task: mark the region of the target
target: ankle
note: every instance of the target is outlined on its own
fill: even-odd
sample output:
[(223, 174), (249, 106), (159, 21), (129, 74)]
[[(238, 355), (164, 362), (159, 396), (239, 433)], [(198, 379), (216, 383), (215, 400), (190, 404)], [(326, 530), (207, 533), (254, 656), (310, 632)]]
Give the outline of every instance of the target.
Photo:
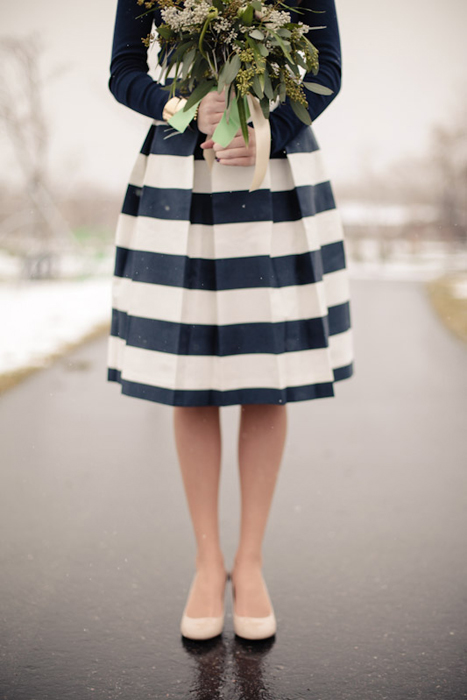
[(261, 553), (250, 553), (246, 554), (240, 553), (236, 553), (234, 560), (234, 567), (239, 569), (245, 567), (262, 568), (263, 563), (263, 559)]
[(195, 560), (197, 569), (210, 569), (225, 570), (225, 566), (224, 559), (222, 554), (214, 553), (198, 553)]

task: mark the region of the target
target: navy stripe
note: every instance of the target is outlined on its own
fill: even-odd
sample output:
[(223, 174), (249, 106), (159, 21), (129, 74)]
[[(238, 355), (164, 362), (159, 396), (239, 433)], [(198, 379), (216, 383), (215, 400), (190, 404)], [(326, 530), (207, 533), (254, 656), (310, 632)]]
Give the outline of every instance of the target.
[(151, 153), (151, 145), (155, 136), (155, 132), (157, 127), (153, 124), (149, 129), (143, 144), (141, 148), (140, 153), (147, 156)]
[(333, 370), (334, 376), (334, 380), (335, 382), (343, 380), (351, 377), (354, 373), (354, 362), (350, 363), (350, 364)]
[(328, 244), (321, 247), (323, 269), (323, 274), (327, 274), (344, 269), (346, 265), (346, 260), (343, 240)]
[[(168, 124), (161, 124), (159, 125), (153, 125), (154, 129), (150, 143), (150, 147), (149, 153), (160, 155), (167, 155), (180, 156), (184, 158), (190, 158), (194, 152), (200, 133), (198, 129), (190, 125), (187, 128), (183, 133), (177, 131)], [(186, 167), (188, 160), (184, 160), (179, 164), (182, 168)]]
[(350, 329), (351, 325), (350, 308), (350, 302), (346, 300), (346, 302), (336, 305), (328, 307), (328, 331), (329, 335), (335, 335)]
[(122, 208), (121, 213), (137, 217), (141, 197), (142, 189), (141, 187), (137, 187), (131, 184), (129, 184), (127, 188)]
[(189, 189), (154, 188), (146, 185), (142, 188), (132, 185), (128, 185), (122, 210), (124, 214), (132, 216), (143, 216), (166, 220), (187, 220), (194, 224), (215, 225), (264, 221), (282, 222), (296, 221), (303, 217), (310, 216), (336, 208), (331, 183), (327, 181), (313, 186), (300, 186), (288, 191), (272, 192), (268, 190), (222, 192), (210, 194), (206, 193), (194, 193)]
[(279, 354), (314, 349), (324, 348), (328, 346), (328, 336), (346, 331), (349, 327), (349, 302), (330, 308), (328, 317), (273, 323), (254, 323), (232, 324), (220, 326), (204, 324), (186, 324), (132, 316), (113, 308), (110, 335), (124, 339), (128, 345), (153, 351), (166, 352), (179, 355), (228, 356), (253, 353)]
[[(208, 259), (140, 251), (134, 251), (116, 246), (114, 274), (119, 277), (126, 277), (139, 282), (213, 291), (247, 288), (275, 288), (315, 283), (321, 281), (325, 270), (334, 271), (345, 268), (345, 261), (343, 243), (339, 242), (324, 246), (318, 251), (311, 251), (301, 254), (275, 257), (257, 256), (234, 258)], [(340, 246), (340, 253), (336, 250)]]
[(147, 283), (215, 291), (232, 289), (294, 286), (322, 281), (323, 274), (344, 269), (346, 263), (344, 246), (342, 241), (323, 246), (319, 251), (311, 251), (301, 254), (275, 257), (263, 256), (254, 256), (234, 258), (209, 259), (141, 251), (133, 251), (120, 246), (116, 247), (114, 272), (115, 276), (130, 278), (134, 281)]
[(316, 137), (311, 126), (304, 126), (297, 136), (288, 143), (285, 149), (288, 154), (301, 153), (309, 153), (320, 150)]
[(120, 371), (109, 367), (107, 377), (108, 381), (120, 382), (122, 389), (122, 393), (137, 398), (145, 399), (169, 405), (187, 406), (204, 405), (213, 405), (222, 406), (242, 404), (283, 404), (290, 402), (330, 397), (334, 396), (333, 382), (289, 387), (283, 389), (255, 388), (224, 391), (212, 390), (172, 390), (122, 379)]

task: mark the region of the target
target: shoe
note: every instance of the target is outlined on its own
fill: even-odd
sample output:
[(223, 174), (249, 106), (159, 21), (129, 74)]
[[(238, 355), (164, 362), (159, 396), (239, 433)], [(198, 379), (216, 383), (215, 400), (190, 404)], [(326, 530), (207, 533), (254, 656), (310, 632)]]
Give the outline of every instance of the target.
[(277, 623), (273, 607), (269, 597), (269, 601), (272, 612), (267, 616), (259, 617), (241, 616), (235, 613), (235, 587), (232, 580), (233, 606), (234, 604), (233, 617), (233, 622), (235, 634), (245, 639), (254, 640), (267, 639), (275, 634), (277, 627)]
[[(190, 639), (197, 640), (203, 640), (210, 639), (217, 636), (222, 632), (224, 624), (225, 609), (220, 616), (202, 617), (191, 617), (186, 614), (186, 611), (191, 592), (196, 577), (195, 573), (187, 598), (187, 602), (184, 609), (181, 621), (180, 629), (183, 636)], [(226, 582), (229, 577), (229, 573), (226, 574)]]

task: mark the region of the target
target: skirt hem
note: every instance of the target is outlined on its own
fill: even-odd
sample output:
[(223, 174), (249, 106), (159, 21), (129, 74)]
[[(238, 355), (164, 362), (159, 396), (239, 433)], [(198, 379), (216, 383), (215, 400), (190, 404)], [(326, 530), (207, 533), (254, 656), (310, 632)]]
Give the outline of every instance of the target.
[(352, 377), (354, 370), (353, 362), (348, 365), (333, 370), (334, 374), (334, 380), (329, 382), (300, 386), (293, 386), (282, 389), (260, 388), (229, 390), (224, 391), (216, 390), (174, 390), (122, 379), (120, 370), (108, 368), (107, 373), (107, 381), (121, 384), (121, 393), (134, 398), (138, 398), (173, 406), (205, 406), (209, 405), (222, 406), (250, 404), (271, 404), (282, 405), (287, 403), (331, 397), (335, 396), (333, 383)]

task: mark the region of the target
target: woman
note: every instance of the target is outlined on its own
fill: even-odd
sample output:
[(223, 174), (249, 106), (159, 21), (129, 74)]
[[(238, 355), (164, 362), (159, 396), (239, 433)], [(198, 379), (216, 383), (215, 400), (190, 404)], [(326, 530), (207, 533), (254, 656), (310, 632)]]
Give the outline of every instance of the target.
[[(286, 438), (286, 402), (334, 396), (334, 383), (354, 374), (348, 284), (342, 226), (313, 132), (296, 117), (288, 102), (271, 112), (271, 154), (268, 170), (260, 190), (248, 192), (255, 161), (255, 131), (250, 126), (248, 147), (240, 132), (226, 149), (209, 139), (224, 110), (224, 96), (211, 92), (201, 101), (197, 116), (183, 134), (174, 132), (166, 121), (181, 103), (148, 75), (147, 51), (141, 40), (161, 18), (150, 14), (135, 20), (142, 11), (134, 0), (118, 0), (109, 86), (117, 101), (153, 119), (130, 179), (117, 230), (111, 330), (108, 357), (108, 380), (120, 383), (125, 395), (174, 406), (174, 431), (178, 456), (197, 545), (196, 570), (181, 621), (182, 634), (193, 639), (208, 639), (220, 633), (224, 622), (224, 588), (229, 575), (233, 584), (235, 633), (247, 639), (263, 639), (276, 633), (276, 618), (263, 576), (261, 548)], [(240, 405), (239, 464), (242, 503), (240, 537), (232, 571), (227, 574), (219, 538), (217, 509), (221, 453), (219, 406)], [(326, 14), (292, 13), (292, 20), (327, 26), (311, 33), (320, 57), (319, 82), (334, 90), (330, 97), (307, 92), (311, 118), (316, 120), (340, 89), (340, 42), (334, 0), (303, 0), (303, 4)], [(211, 171), (203, 157), (203, 149), (214, 149), (216, 160)]]

